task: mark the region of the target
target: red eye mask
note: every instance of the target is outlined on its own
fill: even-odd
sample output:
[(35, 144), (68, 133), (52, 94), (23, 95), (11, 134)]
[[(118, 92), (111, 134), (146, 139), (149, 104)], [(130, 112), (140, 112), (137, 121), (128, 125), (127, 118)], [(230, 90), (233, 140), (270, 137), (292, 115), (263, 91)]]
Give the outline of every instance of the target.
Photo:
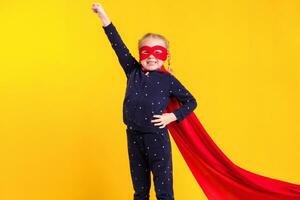
[(156, 45), (151, 47), (149, 46), (142, 46), (139, 50), (140, 60), (143, 60), (147, 58), (152, 54), (155, 58), (165, 61), (167, 57), (167, 49), (165, 47), (158, 45)]

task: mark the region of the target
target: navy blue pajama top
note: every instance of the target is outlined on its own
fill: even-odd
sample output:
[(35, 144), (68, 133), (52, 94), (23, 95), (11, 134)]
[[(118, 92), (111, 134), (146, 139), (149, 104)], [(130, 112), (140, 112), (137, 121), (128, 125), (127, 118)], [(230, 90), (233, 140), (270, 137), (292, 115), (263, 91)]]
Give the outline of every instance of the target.
[(113, 23), (111, 22), (106, 26), (102, 26), (102, 27), (110, 42), (112, 47), (115, 52), (127, 78), (127, 86), (124, 100), (123, 101), (123, 121), (129, 129), (138, 130), (144, 132), (153, 132), (160, 131), (167, 128), (158, 128), (163, 125), (155, 126), (151, 120), (156, 119), (153, 115), (162, 115), (164, 110), (165, 110), (171, 97), (176, 97), (182, 104), (178, 109), (173, 112), (177, 118), (176, 123), (179, 123), (195, 109), (197, 105), (196, 99), (192, 95), (172, 74), (158, 71), (157, 70), (151, 71), (147, 74), (141, 69), (141, 64), (132, 56), (127, 47), (122, 40)]

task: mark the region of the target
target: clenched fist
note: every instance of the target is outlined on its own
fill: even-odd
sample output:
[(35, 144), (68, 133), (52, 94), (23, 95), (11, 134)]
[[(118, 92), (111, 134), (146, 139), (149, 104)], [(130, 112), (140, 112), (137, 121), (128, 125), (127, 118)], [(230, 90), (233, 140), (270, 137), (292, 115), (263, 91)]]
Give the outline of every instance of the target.
[(105, 12), (101, 4), (99, 3), (93, 3), (92, 5), (92, 9), (95, 13), (100, 14), (106, 13)]
[(92, 8), (93, 12), (97, 14), (100, 18), (104, 26), (108, 26), (106, 25), (110, 24), (110, 20), (108, 16), (105, 12), (101, 4), (96, 2), (97, 3), (93, 3), (92, 6)]

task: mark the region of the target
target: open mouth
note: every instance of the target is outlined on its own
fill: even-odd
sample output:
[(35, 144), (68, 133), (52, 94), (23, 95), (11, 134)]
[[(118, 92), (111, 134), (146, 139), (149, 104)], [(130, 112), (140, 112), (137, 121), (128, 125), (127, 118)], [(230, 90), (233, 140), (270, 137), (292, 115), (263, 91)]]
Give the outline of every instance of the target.
[(151, 61), (147, 61), (147, 64), (157, 64), (157, 61), (155, 61), (149, 60)]

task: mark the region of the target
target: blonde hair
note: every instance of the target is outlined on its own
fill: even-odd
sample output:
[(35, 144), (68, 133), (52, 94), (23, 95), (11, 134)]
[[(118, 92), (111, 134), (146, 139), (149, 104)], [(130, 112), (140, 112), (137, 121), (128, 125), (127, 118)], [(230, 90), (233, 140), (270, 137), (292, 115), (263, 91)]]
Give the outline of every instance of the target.
[(170, 63), (170, 55), (169, 46), (169, 42), (166, 37), (160, 34), (154, 33), (149, 32), (149, 33), (144, 34), (138, 41), (138, 49), (140, 49), (142, 42), (143, 41), (146, 39), (150, 38), (154, 38), (162, 40), (164, 42), (168, 52), (168, 68), (167, 70), (172, 73)]

